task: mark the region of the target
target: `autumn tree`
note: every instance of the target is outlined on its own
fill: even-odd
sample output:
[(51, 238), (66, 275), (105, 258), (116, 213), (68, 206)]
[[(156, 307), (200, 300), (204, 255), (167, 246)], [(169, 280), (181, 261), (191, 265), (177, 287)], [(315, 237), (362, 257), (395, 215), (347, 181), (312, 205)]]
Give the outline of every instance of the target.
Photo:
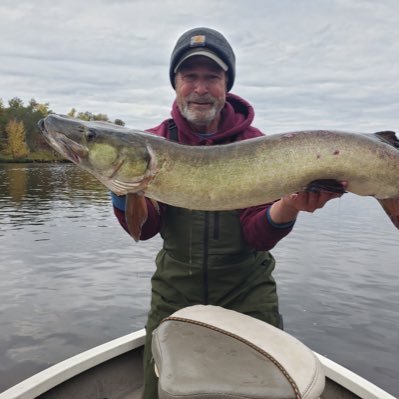
[(15, 119), (8, 120), (6, 127), (7, 141), (6, 152), (13, 156), (15, 158), (21, 158), (29, 154), (29, 150), (25, 141), (25, 130), (24, 123)]
[(9, 108), (20, 109), (24, 108), (23, 107), (23, 100), (17, 97), (14, 97), (8, 101), (9, 105)]
[(67, 113), (67, 116), (75, 118), (76, 116), (76, 110), (77, 109), (73, 108)]
[(115, 119), (114, 122), (114, 124), (121, 126), (125, 126), (125, 122), (123, 120), (119, 119)]
[[(52, 113), (49, 107), (49, 103), (40, 103), (33, 98), (25, 105), (23, 101), (17, 97), (8, 100), (8, 106), (0, 98), (0, 153), (7, 154), (14, 156), (21, 156), (26, 153), (34, 153), (44, 151), (52, 151), (38, 127), (38, 121)], [(88, 121), (105, 121), (110, 122), (108, 116), (102, 113), (95, 114), (90, 112), (79, 112), (73, 107), (68, 114), (68, 116), (82, 119)], [(124, 122), (117, 118), (114, 123), (124, 126)]]
[(98, 114), (94, 114), (90, 112), (86, 111), (87, 112), (79, 112), (76, 117), (79, 119), (86, 121), (109, 121), (108, 115), (99, 113)]
[[(102, 121), (111, 122), (106, 114), (98, 113), (99, 114), (94, 114), (90, 112), (86, 111), (87, 112), (77, 112), (76, 108), (71, 108), (71, 110), (66, 114), (70, 117), (76, 118), (87, 121)], [(124, 120), (119, 119), (115, 119), (113, 123), (120, 126), (124, 126), (125, 124)]]

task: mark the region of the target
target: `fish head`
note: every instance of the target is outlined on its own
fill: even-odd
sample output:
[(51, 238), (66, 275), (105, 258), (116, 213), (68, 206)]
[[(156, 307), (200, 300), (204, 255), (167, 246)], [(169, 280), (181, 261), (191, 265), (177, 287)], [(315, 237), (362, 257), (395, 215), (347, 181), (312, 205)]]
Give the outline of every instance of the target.
[(81, 167), (93, 175), (112, 191), (119, 195), (131, 192), (141, 192), (146, 185), (151, 175), (151, 154), (145, 139), (141, 133), (108, 122), (92, 121), (85, 121), (55, 114), (51, 114), (39, 122), (39, 127), (49, 144), (64, 157)]

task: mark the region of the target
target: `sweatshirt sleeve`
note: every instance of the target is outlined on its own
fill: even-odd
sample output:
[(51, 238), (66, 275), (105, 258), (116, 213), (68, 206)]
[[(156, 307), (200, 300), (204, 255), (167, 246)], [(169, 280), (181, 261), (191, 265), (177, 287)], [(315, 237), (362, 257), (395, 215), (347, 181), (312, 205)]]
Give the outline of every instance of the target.
[(277, 224), (272, 221), (269, 215), (269, 210), (272, 204), (272, 203), (263, 205), (244, 209), (240, 213), (240, 217), (241, 225), (243, 230), (244, 238), (250, 246), (257, 250), (270, 250), (283, 238), (291, 232), (296, 221), (282, 224)]
[[(149, 239), (153, 237), (160, 232), (161, 222), (161, 215), (163, 211), (163, 205), (159, 203), (159, 209), (156, 209), (152, 201), (146, 198), (147, 207), (148, 211), (148, 215), (147, 220), (143, 226), (142, 229), (140, 240), (145, 240)], [(125, 216), (125, 204), (126, 196), (118, 196), (111, 192), (112, 203), (115, 216), (120, 224), (127, 233), (130, 235)]]

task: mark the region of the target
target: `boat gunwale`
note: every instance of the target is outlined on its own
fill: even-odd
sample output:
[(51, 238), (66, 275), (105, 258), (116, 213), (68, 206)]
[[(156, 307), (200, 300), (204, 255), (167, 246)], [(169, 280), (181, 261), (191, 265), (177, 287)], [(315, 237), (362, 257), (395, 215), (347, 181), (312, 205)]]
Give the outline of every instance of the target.
[[(143, 346), (145, 342), (146, 333), (145, 328), (115, 339), (78, 354), (56, 364), (24, 380), (5, 391), (0, 394), (0, 399), (32, 399), (44, 393), (66, 381), (90, 369), (118, 356)], [(316, 352), (314, 353), (321, 363), (326, 377), (363, 399), (396, 399), (395, 397), (374, 384), (335, 362)]]
[(325, 376), (363, 399), (396, 399), (395, 397), (364, 378), (335, 362), (316, 352), (313, 353), (315, 354), (322, 364)]
[(83, 352), (71, 357), (52, 366), (28, 378), (8, 389), (0, 394), (0, 399), (32, 399), (44, 393), (66, 381), (92, 368), (118, 356), (144, 345), (146, 333), (144, 328), (137, 331), (112, 340)]

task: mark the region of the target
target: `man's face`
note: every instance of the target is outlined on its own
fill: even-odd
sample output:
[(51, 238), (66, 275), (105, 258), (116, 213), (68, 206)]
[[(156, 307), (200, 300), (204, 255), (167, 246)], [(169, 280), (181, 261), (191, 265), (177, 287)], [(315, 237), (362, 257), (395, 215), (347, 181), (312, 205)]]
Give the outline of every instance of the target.
[(206, 57), (200, 56), (193, 56), (183, 63), (177, 72), (176, 77), (176, 101), (181, 113), (188, 121), (192, 125), (198, 129), (209, 133), (217, 130), (219, 120), (221, 111), (225, 103), (226, 95), (226, 73), (213, 61)]

